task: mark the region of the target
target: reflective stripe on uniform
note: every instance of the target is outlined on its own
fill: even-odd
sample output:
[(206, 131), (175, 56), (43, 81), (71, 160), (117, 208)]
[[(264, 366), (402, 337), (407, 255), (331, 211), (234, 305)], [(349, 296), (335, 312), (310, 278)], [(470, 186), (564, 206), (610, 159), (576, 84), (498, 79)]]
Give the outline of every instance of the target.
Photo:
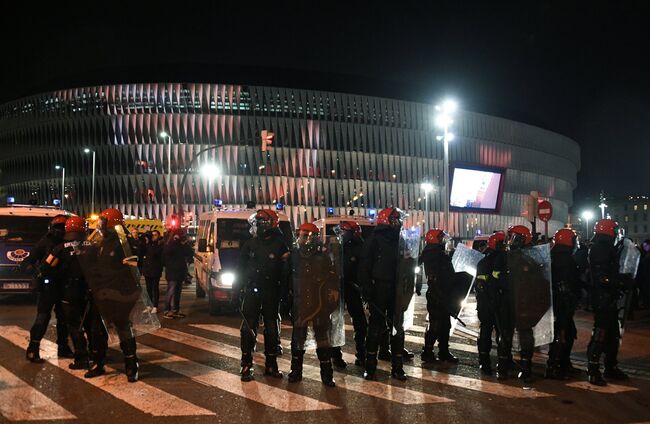
[(502, 272), (498, 271), (493, 271), (492, 274), (493, 277), (497, 279), (500, 278), (500, 273)]

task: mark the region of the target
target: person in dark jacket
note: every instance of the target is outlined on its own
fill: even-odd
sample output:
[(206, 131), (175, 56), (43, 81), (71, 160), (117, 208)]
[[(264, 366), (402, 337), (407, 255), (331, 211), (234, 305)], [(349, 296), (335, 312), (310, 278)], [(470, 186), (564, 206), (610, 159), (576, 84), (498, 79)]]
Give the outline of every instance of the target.
[(186, 316), (180, 312), (180, 300), (183, 284), (188, 273), (188, 263), (193, 257), (193, 251), (187, 241), (187, 237), (176, 230), (173, 235), (171, 234), (168, 241), (163, 250), (162, 255), (168, 287), (166, 297), (166, 303), (164, 317), (168, 319), (181, 318)]
[[(358, 268), (363, 250), (363, 239), (360, 225), (353, 221), (344, 221), (339, 224), (343, 245), (343, 256), (344, 300), (351, 318), (354, 330), (354, 337), (356, 349), (356, 359), (355, 364), (359, 366), (363, 366), (366, 354), (365, 341), (367, 334), (367, 321), (361, 296), (358, 275)], [(342, 356), (341, 348), (337, 347), (333, 349), (333, 363), (338, 368), (345, 368), (347, 365)]]
[(427, 301), (427, 310), (429, 314), (429, 322), (426, 329), (424, 349), (421, 356), (423, 362), (432, 362), (436, 360), (433, 350), (436, 340), (439, 348), (438, 360), (454, 363), (458, 362), (457, 358), (449, 352), (449, 340), (451, 325), (449, 312), (450, 308), (448, 296), (451, 291), (455, 275), (450, 256), (446, 253), (445, 242), (448, 237), (445, 232), (439, 229), (433, 229), (428, 231), (425, 237), (426, 246), (423, 250), (419, 259), (419, 263), (424, 265), (428, 288), (426, 295)]
[(486, 256), (479, 261), (477, 267), (475, 289), (477, 304), (477, 313), (480, 323), (480, 330), (477, 344), (479, 355), (479, 367), (482, 373), (486, 375), (491, 375), (492, 373), (490, 354), (492, 347), (492, 335), (495, 330), (498, 335), (498, 329), (496, 323), (496, 302), (500, 273), (495, 271), (495, 263), (498, 261), (503, 262), (503, 257), (505, 254), (505, 233), (502, 231), (497, 231), (490, 236), (487, 242)]
[(283, 378), (283, 374), (278, 370), (277, 358), (279, 339), (279, 313), (281, 297), (284, 303), (288, 302), (290, 282), (290, 250), (279, 227), (279, 217), (275, 211), (268, 209), (260, 209), (249, 218), (253, 238), (248, 240), (242, 248), (239, 261), (237, 287), (241, 314), (243, 318), (241, 326), (241, 380), (247, 382), (253, 380), (253, 357), (260, 314), (264, 321), (265, 375), (275, 378)]
[(618, 235), (618, 223), (610, 219), (602, 219), (597, 221), (594, 227), (595, 232), (589, 252), (589, 264), (591, 280), (591, 298), (594, 315), (594, 326), (587, 352), (588, 364), (588, 380), (592, 384), (604, 387), (607, 383), (600, 371), (600, 359), (603, 353), (605, 356), (605, 378), (615, 380), (625, 380), (627, 376), (618, 366), (617, 356), (619, 347), (620, 332), (619, 327), (617, 301), (625, 289), (634, 284), (619, 273), (619, 260), (615, 242)]
[(640, 299), (641, 300), (640, 304), (641, 308), (650, 309), (650, 240), (645, 240), (642, 244), (641, 258), (638, 269), (637, 276), (637, 284), (639, 289)]
[(36, 275), (38, 296), (37, 305), (37, 314), (33, 325), (30, 331), (30, 341), (26, 351), (26, 357), (30, 362), (39, 363), (43, 361), (40, 357), (40, 342), (47, 330), (53, 307), (57, 320), (57, 333), (58, 357), (72, 358), (74, 355), (68, 344), (68, 333), (65, 316), (61, 303), (63, 289), (61, 283), (54, 273), (48, 273), (47, 267), (41, 269), (54, 247), (62, 242), (65, 231), (65, 223), (68, 218), (64, 215), (57, 215), (52, 220), (49, 226), (48, 233), (40, 240), (22, 265), (27, 271)]
[(147, 292), (152, 303), (152, 313), (157, 313), (157, 309), (159, 304), (159, 284), (163, 269), (163, 252), (164, 246), (159, 231), (153, 230), (150, 238), (144, 248), (144, 257), (142, 271), (143, 276), (145, 277)]
[[(377, 357), (379, 345), (386, 333), (391, 331), (395, 310), (397, 276), (398, 270), (400, 230), (402, 225), (403, 214), (398, 208), (387, 208), (380, 212), (377, 219), (377, 226), (369, 239), (364, 245), (358, 276), (361, 284), (365, 300), (371, 305), (370, 311), (368, 335), (366, 341), (366, 356), (364, 377), (369, 380), (376, 379)], [(399, 380), (407, 380), (403, 369), (404, 333), (403, 327), (391, 338), (392, 358), (392, 365), (391, 376)]]
[(555, 322), (554, 323), (554, 340), (550, 347), (547, 364), (546, 377), (556, 379), (566, 379), (571, 368), (570, 357), (574, 341), (577, 335), (577, 330), (573, 319), (581, 287), (578, 266), (573, 257), (573, 253), (577, 246), (577, 235), (573, 230), (564, 228), (557, 231), (554, 237), (555, 242), (551, 252), (552, 274), (553, 305)]

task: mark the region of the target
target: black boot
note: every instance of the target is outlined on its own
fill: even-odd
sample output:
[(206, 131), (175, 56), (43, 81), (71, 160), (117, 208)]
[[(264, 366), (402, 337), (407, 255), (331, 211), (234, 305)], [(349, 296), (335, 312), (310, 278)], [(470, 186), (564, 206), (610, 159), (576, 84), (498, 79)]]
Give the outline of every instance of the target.
[(492, 371), (490, 354), (488, 353), (479, 353), (479, 367), (483, 375), (492, 375)]
[(333, 378), (333, 371), (331, 359), (331, 351), (328, 349), (317, 349), (317, 355), (320, 362), (320, 370), (321, 380), (324, 385), (328, 387), (335, 387), (335, 382)]
[(620, 369), (617, 365), (609, 366), (605, 366), (604, 376), (605, 378), (615, 380), (626, 380), (629, 378), (627, 374)]
[(276, 355), (267, 355), (266, 358), (264, 375), (279, 379), (283, 378), (283, 373), (279, 371), (277, 363)]
[(93, 378), (105, 374), (104, 364), (103, 360), (100, 360), (93, 362), (89, 369), (88, 370), (84, 375), (85, 378)]
[(68, 365), (68, 368), (73, 370), (88, 369), (89, 367), (89, 361), (87, 356), (79, 356), (75, 357), (74, 361)]
[(376, 380), (376, 370), (378, 361), (376, 354), (367, 353), (365, 361), (365, 367), (364, 378), (368, 380)]
[(252, 381), (254, 379), (252, 355), (248, 354), (242, 354), (240, 374), (241, 376), (241, 381), (246, 382)]
[(510, 357), (499, 356), (496, 369), (496, 376), (498, 380), (507, 380), (510, 376), (509, 374), (512, 362), (512, 358)]
[(127, 378), (129, 382), (134, 382), (138, 381), (138, 371), (139, 367), (138, 360), (136, 353), (136, 343), (134, 338), (130, 338), (124, 342), (120, 343), (120, 346), (124, 356), (125, 366), (125, 371)]
[(336, 347), (332, 348), (332, 362), (335, 367), (339, 369), (344, 369), (348, 366), (347, 365), (346, 361), (344, 360), (342, 356), (342, 352), (340, 347)]
[(521, 367), (520, 374), (519, 372), (518, 378), (524, 382), (526, 384), (528, 384), (532, 382), (532, 364), (531, 359), (521, 359), (520, 367)]
[(403, 361), (412, 361), (415, 355), (414, 353), (409, 351), (405, 348), (404, 347), (402, 355)]
[(600, 363), (592, 363), (590, 362), (588, 366), (588, 381), (592, 384), (598, 386), (606, 386), (607, 382), (604, 380), (602, 375), (600, 371)]
[(33, 363), (43, 363), (44, 361), (40, 356), (40, 341), (30, 341), (30, 342), (26, 351), (26, 359)]
[(403, 366), (403, 357), (400, 355), (395, 355), (392, 359), (391, 377), (396, 379), (400, 381), (406, 381), (407, 377), (404, 371)]
[(362, 349), (357, 351), (355, 362), (355, 365), (361, 367), (365, 367), (365, 362), (366, 354), (365, 350)]
[(74, 358), (74, 354), (73, 352), (67, 344), (63, 344), (58, 347), (57, 353), (57, 357), (60, 358)]
[(448, 348), (443, 347), (439, 349), (438, 360), (450, 363), (455, 364), (459, 362), (458, 358), (451, 354)]
[(423, 363), (431, 363), (436, 361), (436, 357), (433, 351), (433, 347), (431, 346), (425, 346), (423, 351), (421, 354), (421, 359)]
[(298, 382), (302, 380), (303, 362), (304, 355), (304, 351), (297, 351), (292, 353), (291, 366), (291, 370), (288, 376), (289, 383), (293, 383)]

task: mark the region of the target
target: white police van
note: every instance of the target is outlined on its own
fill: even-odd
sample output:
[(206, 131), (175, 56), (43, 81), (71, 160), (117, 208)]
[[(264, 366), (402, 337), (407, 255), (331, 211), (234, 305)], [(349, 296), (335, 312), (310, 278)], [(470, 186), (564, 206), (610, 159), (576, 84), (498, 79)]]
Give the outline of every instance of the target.
[(72, 216), (72, 214), (56, 207), (25, 205), (17, 205), (13, 204), (6, 207), (0, 207), (0, 294), (27, 293), (32, 293), (35, 288), (35, 282), (32, 275), (23, 271), (20, 264), (29, 257), (32, 250), (38, 242), (48, 231), (49, 224), (53, 217), (60, 215)]
[(358, 223), (361, 227), (363, 238), (366, 239), (372, 234), (376, 225), (376, 221), (368, 217), (351, 215), (331, 215), (313, 222), (318, 227), (323, 238), (324, 241), (326, 237), (335, 235), (334, 228), (344, 221), (349, 221)]
[[(248, 220), (258, 209), (218, 209), (200, 214), (198, 224), (195, 248), (195, 256), (194, 263), (197, 297), (202, 298), (207, 296), (210, 314), (214, 315), (220, 313), (223, 309), (233, 306), (233, 284), (237, 278), (236, 271), (240, 255), (240, 251), (246, 241), (252, 237)], [(286, 215), (278, 211), (280, 229), (284, 235), (289, 247), (293, 241), (293, 234), (290, 222)]]

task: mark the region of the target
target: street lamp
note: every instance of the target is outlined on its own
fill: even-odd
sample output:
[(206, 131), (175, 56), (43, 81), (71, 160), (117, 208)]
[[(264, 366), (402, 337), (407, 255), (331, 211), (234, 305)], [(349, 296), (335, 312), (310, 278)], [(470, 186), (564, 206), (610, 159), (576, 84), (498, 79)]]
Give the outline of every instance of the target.
[(592, 212), (588, 210), (582, 212), (582, 217), (585, 221), (586, 225), (586, 237), (589, 238), (590, 232), (589, 221), (593, 219), (594, 216)]
[(429, 193), (433, 191), (434, 187), (433, 184), (424, 182), (426, 183), (422, 183), (420, 187), (425, 194), (425, 212), (426, 210), (425, 222), (426, 230), (430, 229), (429, 226), (429, 213), (430, 215), (429, 208)]
[(221, 175), (220, 169), (219, 168), (216, 164), (212, 163), (207, 163), (203, 165), (202, 165), (200, 169), (200, 172), (203, 177), (209, 180), (211, 180)]
[(171, 135), (165, 131), (160, 132), (160, 137), (165, 138), (167, 139), (168, 149), (167, 148), (168, 158), (167, 180), (168, 182), (168, 204), (171, 204), (171, 148)]
[(457, 108), (457, 103), (453, 100), (447, 99), (440, 105), (436, 105), (434, 109), (438, 112), (435, 118), (435, 125), (438, 127), (443, 129), (443, 136), (437, 136), (436, 139), (443, 142), (444, 146), (443, 175), (443, 183), (445, 188), (444, 209), (444, 220), (446, 228), (446, 231), (450, 231), (449, 218), (449, 152), (448, 143), (454, 139), (454, 134), (450, 132), (450, 128), (453, 123), (453, 115)]
[(92, 171), (91, 202), (91, 215), (95, 212), (94, 208), (95, 192), (95, 165), (96, 153), (95, 151), (85, 147), (84, 152), (86, 154), (92, 153)]
[(58, 170), (62, 170), (62, 176), (61, 185), (62, 185), (61, 192), (60, 207), (63, 211), (64, 207), (65, 189), (65, 167), (59, 165), (55, 165), (55, 169)]

